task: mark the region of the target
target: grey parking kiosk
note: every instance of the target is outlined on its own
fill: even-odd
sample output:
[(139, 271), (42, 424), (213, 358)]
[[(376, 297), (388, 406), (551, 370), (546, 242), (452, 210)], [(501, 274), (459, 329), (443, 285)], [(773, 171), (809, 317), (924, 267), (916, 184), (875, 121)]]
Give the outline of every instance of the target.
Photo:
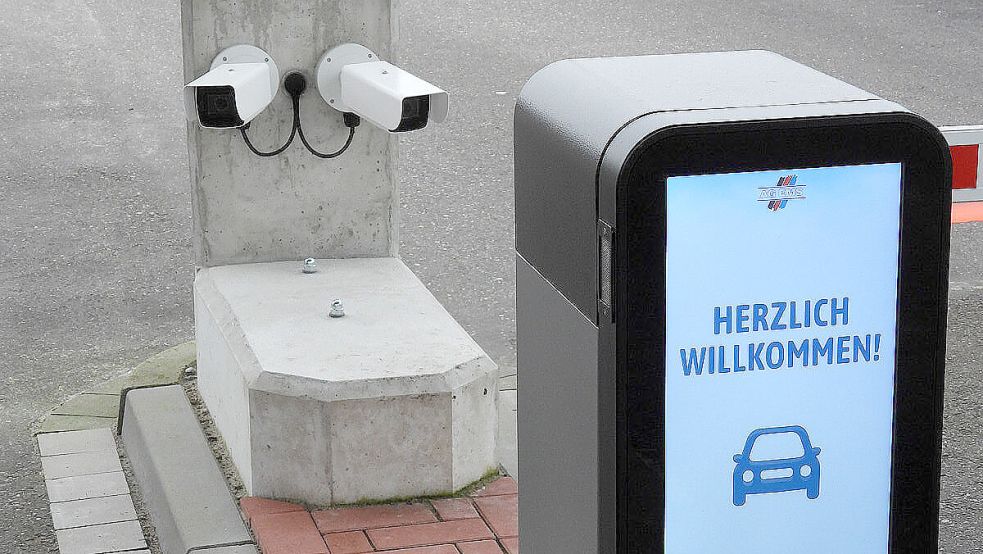
[(515, 146), (520, 518), (522, 550), (533, 554), (701, 552), (813, 553), (936, 552), (937, 544), (951, 165), (945, 141), (931, 124), (893, 103), (768, 51), (561, 60), (535, 74), (521, 92), (515, 113)]

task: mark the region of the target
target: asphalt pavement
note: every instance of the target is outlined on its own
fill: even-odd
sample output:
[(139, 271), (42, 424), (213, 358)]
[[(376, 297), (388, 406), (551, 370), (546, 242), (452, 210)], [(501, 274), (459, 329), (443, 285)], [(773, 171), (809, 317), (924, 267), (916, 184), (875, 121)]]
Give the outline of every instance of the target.
[[(66, 397), (193, 336), (190, 287), (192, 279), (190, 192), (183, 116), (179, 3), (150, 0), (123, 3), (71, 0), (31, 2), (0, 0), (0, 385), (0, 551), (18, 554), (56, 551), (37, 455), (29, 431), (31, 424)], [(824, 2), (767, 0), (477, 1), (401, 0), (399, 63), (452, 92), (452, 114), (448, 124), (403, 138), (400, 162), (402, 257), (503, 368), (515, 368), (511, 121), (514, 102), (523, 82), (540, 67), (560, 58), (759, 48), (771, 49), (914, 109), (938, 125), (983, 123), (983, 5), (976, 0), (857, 0)], [(983, 223), (953, 228), (941, 528), (943, 553), (983, 552), (983, 384)]]

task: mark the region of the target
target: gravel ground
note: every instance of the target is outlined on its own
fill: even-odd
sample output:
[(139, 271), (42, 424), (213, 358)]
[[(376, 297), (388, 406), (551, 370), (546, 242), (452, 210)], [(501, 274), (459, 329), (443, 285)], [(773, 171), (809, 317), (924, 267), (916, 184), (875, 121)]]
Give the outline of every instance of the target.
[(225, 477), (231, 493), (236, 502), (247, 494), (236, 467), (230, 456), (224, 440), (213, 421), (198, 390), (195, 368), (189, 368), (186, 372), (182, 384), (190, 403), (198, 418), (209, 446)]
[(122, 437), (117, 435), (116, 440), (121, 462), (126, 479), (129, 485), (132, 500), (151, 554), (162, 554), (153, 521), (146, 506), (142, 492), (137, 482), (131, 465), (122, 442)]

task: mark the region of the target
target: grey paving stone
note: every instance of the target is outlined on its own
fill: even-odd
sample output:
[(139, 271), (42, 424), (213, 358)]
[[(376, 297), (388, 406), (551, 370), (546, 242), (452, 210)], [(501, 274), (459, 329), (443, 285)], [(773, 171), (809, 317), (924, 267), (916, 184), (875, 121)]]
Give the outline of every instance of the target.
[(85, 429), (116, 428), (117, 417), (104, 417), (57, 415), (52, 414), (47, 416), (41, 426), (41, 432), (46, 433), (81, 430)]
[(51, 414), (62, 415), (86, 416), (97, 417), (118, 417), (120, 399), (119, 394), (91, 393), (84, 393), (67, 401), (53, 410)]
[(48, 456), (107, 450), (115, 450), (116, 446), (114, 436), (111, 430), (107, 428), (98, 429), (39, 434), (37, 438), (41, 455)]
[(42, 457), (42, 468), (46, 479), (57, 479), (68, 477), (123, 471), (117, 450), (113, 449), (93, 452), (86, 452)]
[(129, 488), (122, 472), (116, 472), (63, 478), (45, 481), (50, 502), (60, 502), (125, 494), (129, 494)]
[(499, 462), (510, 476), (518, 480), (518, 456), (517, 433), (517, 390), (506, 390), (499, 393), (498, 418), (499, 416), (498, 438), (496, 448)]
[(136, 549), (147, 547), (140, 524), (135, 520), (126, 522), (105, 524), (69, 529), (56, 530), (60, 554), (103, 554)]
[(190, 554), (257, 554), (258, 552), (257, 547), (249, 543), (248, 545), (226, 546), (210, 548), (206, 548), (190, 551)]
[(499, 378), (499, 390), (503, 391), (510, 390), (517, 390), (517, 375), (512, 375)]
[(517, 367), (511, 366), (502, 365), (499, 369), (499, 377), (503, 378), (515, 376), (517, 375)]
[(193, 340), (162, 352), (145, 361), (126, 374), (103, 384), (88, 392), (106, 394), (118, 394), (126, 388), (173, 384), (179, 382), (184, 369), (194, 364), (196, 356), (196, 346)]
[(133, 520), (137, 519), (133, 503), (129, 494), (55, 503), (50, 505), (52, 517), (55, 529), (63, 529)]
[(126, 394), (122, 431), (122, 436), (127, 455), (154, 523), (162, 552), (184, 553), (224, 545), (250, 543), (252, 539), (241, 518), (240, 513), (181, 386), (176, 385), (133, 390)]

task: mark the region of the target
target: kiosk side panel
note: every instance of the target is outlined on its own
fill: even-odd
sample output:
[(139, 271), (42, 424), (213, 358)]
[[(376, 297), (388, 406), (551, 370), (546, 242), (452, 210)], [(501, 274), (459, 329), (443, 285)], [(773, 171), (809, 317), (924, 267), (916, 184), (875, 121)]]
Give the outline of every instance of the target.
[[(538, 74), (524, 88), (516, 106), (514, 126), (514, 165), (516, 250), (589, 319), (596, 322), (597, 267), (598, 257), (596, 242), (596, 177), (598, 161), (608, 135), (587, 132), (596, 114), (582, 111), (592, 94), (589, 84), (568, 70), (571, 64), (560, 62), (540, 71), (550, 73), (550, 80)], [(557, 95), (563, 95), (566, 101), (558, 102)], [(569, 122), (579, 122), (578, 128)]]
[(552, 553), (598, 552), (598, 459), (597, 328), (522, 257), (517, 255), (517, 321), (519, 376), (518, 408), (520, 495), (520, 532), (523, 552)]

